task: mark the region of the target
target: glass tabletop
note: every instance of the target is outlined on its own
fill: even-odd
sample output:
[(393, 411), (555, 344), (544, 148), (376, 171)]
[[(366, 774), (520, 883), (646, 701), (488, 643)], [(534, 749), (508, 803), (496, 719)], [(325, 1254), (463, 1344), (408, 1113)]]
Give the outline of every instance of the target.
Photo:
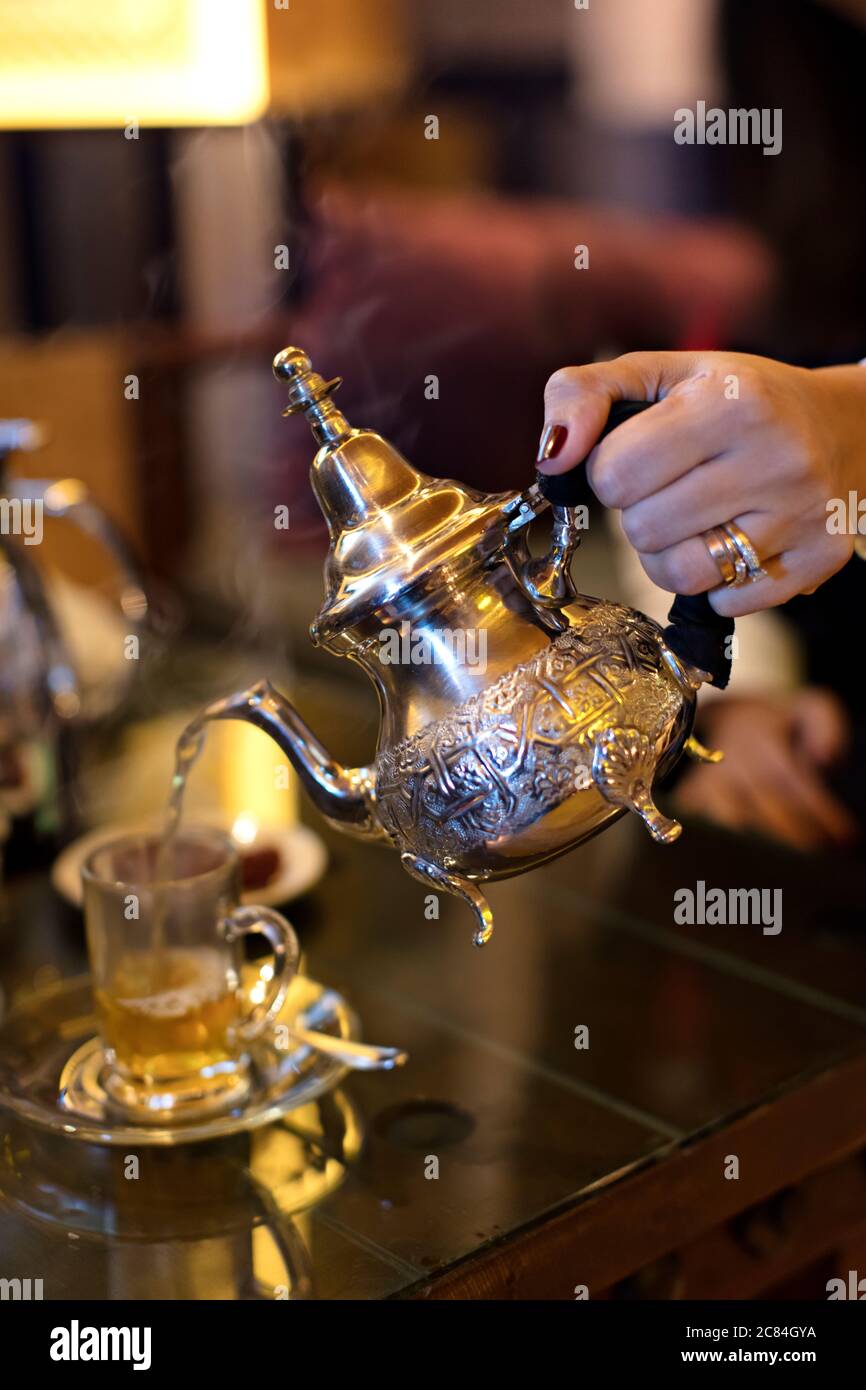
[[(4, 1277), (42, 1279), (45, 1298), (381, 1298), (407, 1293), (503, 1239), (625, 1180), (629, 1174), (866, 1046), (866, 952), (862, 930), (866, 869), (852, 856), (810, 860), (692, 823), (675, 847), (658, 847), (629, 819), (542, 870), (492, 887), (497, 932), (483, 951), (473, 947), (471, 916), (461, 903), (440, 895), (432, 921), (426, 887), (407, 877), (389, 850), (355, 843), (308, 818), (328, 843), (328, 868), (315, 889), (286, 909), (302, 941), (307, 974), (340, 991), (359, 1014), (365, 1038), (408, 1050), (409, 1064), (394, 1073), (351, 1074), (337, 1089), (261, 1132), (172, 1151), (114, 1151), (42, 1137), (2, 1116), (0, 1236)], [(0, 979), (11, 1002), (55, 976), (75, 975), (86, 965), (80, 913), (59, 899), (42, 869), (6, 882), (0, 944)], [(720, 887), (777, 885), (783, 889), (783, 930), (768, 936), (757, 926), (680, 926), (673, 919), (673, 894), (695, 880), (695, 864)], [(292, 686), (299, 706), (340, 756), (363, 761), (375, 740), (375, 711), (358, 699), (354, 685), (312, 675)]]

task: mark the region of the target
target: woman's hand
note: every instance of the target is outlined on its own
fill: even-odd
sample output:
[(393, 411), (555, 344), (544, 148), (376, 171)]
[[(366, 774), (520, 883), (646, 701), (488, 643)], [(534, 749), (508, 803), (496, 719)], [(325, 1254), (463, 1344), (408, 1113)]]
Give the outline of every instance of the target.
[[(587, 455), (589, 483), (604, 506), (621, 508), (624, 529), (651, 580), (663, 588), (686, 595), (710, 591), (711, 606), (720, 614), (737, 616), (783, 603), (798, 593), (810, 593), (844, 565), (852, 554), (854, 535), (833, 533), (828, 524), (828, 502), (866, 493), (866, 368), (853, 366), (812, 371), (741, 353), (632, 353), (611, 361), (561, 369), (550, 378), (545, 393), (545, 426), (539, 458), (541, 471), (562, 474)], [(752, 542), (768, 577), (736, 587), (726, 587), (701, 533), (734, 520)], [(653, 408), (625, 422), (593, 448), (606, 421), (611, 403), (620, 399), (657, 401)]]
[(692, 767), (676, 788), (677, 807), (738, 830), (757, 831), (797, 848), (812, 849), (828, 844), (850, 844), (857, 838), (857, 826), (848, 811), (826, 787), (822, 773), (843, 755), (849, 739), (848, 718), (841, 704), (830, 691), (809, 687), (784, 698), (727, 699), (711, 702), (702, 713), (701, 737), (710, 745), (725, 750), (722, 763)]

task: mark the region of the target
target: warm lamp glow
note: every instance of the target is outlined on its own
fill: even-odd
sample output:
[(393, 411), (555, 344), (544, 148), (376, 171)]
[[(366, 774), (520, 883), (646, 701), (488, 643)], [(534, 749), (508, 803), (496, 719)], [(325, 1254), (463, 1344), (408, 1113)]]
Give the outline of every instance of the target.
[(224, 812), (235, 817), (231, 833), (235, 842), (242, 846), (252, 845), (263, 828), (283, 827), (295, 823), (298, 817), (298, 781), (270, 738), (255, 727), (239, 721), (229, 721), (220, 729), (217, 743), (219, 773), (219, 802)]
[(243, 124), (256, 120), (267, 109), (268, 87), (264, 10), (260, 0), (74, 0), (0, 0), (0, 127), (20, 129), (126, 127), (133, 123), (161, 126)]
[(367, 106), (401, 91), (407, 75), (409, 43), (404, 0), (289, 0), (288, 6), (279, 8), (272, 2), (266, 5), (272, 114), (289, 117)]
[(247, 811), (237, 817), (232, 825), (231, 836), (237, 845), (244, 847), (253, 845), (258, 833), (258, 823), (255, 817)]

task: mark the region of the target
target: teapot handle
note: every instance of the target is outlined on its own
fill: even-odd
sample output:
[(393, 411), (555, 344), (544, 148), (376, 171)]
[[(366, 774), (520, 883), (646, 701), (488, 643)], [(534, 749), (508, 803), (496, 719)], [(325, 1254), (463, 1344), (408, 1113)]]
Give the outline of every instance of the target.
[[(677, 595), (668, 615), (669, 625), (663, 630), (666, 644), (683, 662), (705, 674), (709, 682), (721, 689), (727, 687), (731, 670), (731, 640), (734, 630), (734, 619), (719, 615), (712, 609), (707, 592), (696, 595)], [(544, 564), (568, 583), (568, 567), (580, 538), (571, 511), (585, 495), (582, 480), (577, 467), (559, 475), (537, 474), (536, 480), (539, 490), (551, 505), (554, 517), (554, 544)], [(607, 422), (598, 439), (603, 438), (619, 425), (652, 406), (653, 402), (639, 401), (619, 401), (612, 403)]]

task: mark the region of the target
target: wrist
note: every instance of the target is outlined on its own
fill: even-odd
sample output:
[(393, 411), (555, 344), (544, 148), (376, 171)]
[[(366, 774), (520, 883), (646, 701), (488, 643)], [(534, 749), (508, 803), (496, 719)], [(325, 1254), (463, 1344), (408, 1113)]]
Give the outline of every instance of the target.
[(823, 409), (829, 413), (830, 434), (835, 444), (836, 470), (841, 492), (855, 491), (860, 498), (866, 497), (866, 365), (854, 364), (844, 366), (816, 369), (812, 374), (823, 396)]

